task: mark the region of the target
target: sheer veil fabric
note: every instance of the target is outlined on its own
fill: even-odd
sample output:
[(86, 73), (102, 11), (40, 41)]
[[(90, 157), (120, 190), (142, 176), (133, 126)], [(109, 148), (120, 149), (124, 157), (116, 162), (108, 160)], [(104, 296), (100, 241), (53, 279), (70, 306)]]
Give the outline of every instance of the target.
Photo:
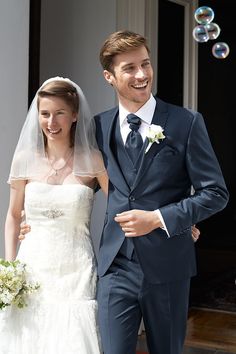
[(86, 176), (95, 177), (105, 172), (102, 156), (98, 148), (95, 136), (95, 123), (86, 99), (80, 87), (68, 78), (58, 77), (53, 77), (44, 82), (37, 92), (30, 107), (17, 144), (13, 158), (8, 182), (9, 184), (13, 180), (19, 180), (40, 179), (42, 175), (46, 175), (51, 167), (48, 162), (45, 149), (43, 134), (39, 124), (37, 103), (38, 93), (45, 85), (53, 81), (66, 81), (74, 87), (76, 88), (79, 98), (79, 105), (78, 120), (76, 126), (74, 145), (73, 166), (72, 170), (75, 176)]

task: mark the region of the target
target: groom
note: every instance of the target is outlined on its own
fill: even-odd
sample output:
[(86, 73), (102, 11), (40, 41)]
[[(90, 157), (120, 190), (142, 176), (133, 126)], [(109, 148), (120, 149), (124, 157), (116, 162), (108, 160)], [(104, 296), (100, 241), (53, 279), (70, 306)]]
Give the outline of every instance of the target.
[[(153, 75), (146, 38), (129, 31), (119, 31), (109, 36), (101, 49), (100, 58), (106, 81), (113, 86), (118, 98), (118, 107), (95, 116), (98, 145), (103, 154), (110, 181), (107, 211), (101, 242), (98, 260), (99, 282), (98, 290), (99, 312), (99, 322), (105, 354), (134, 354), (139, 326), (142, 316), (144, 321), (149, 354), (181, 354), (185, 337), (188, 308), (190, 278), (196, 274), (194, 243), (191, 236), (191, 226), (222, 210), (227, 204), (228, 194), (220, 168), (210, 142), (203, 119), (200, 113), (166, 103), (151, 94)], [(154, 138), (150, 145), (147, 136), (154, 132)], [(195, 193), (191, 194), (192, 185)], [(155, 138), (155, 131), (159, 132)]]

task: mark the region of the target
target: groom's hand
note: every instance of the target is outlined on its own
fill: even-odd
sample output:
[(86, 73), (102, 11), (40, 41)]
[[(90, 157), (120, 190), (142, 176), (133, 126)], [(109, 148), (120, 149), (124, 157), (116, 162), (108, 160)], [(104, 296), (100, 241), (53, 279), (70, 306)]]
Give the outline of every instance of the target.
[(20, 241), (24, 240), (26, 234), (31, 231), (31, 229), (30, 225), (26, 224), (24, 223), (26, 222), (22, 222), (20, 226), (20, 233), (18, 237), (18, 238)]
[[(160, 220), (156, 211), (149, 211), (139, 210), (133, 209), (135, 210), (126, 211), (116, 215), (114, 220), (119, 223), (126, 237), (135, 237), (142, 236), (149, 233), (157, 228), (164, 228)], [(192, 238), (195, 243), (198, 240), (200, 235), (200, 231), (194, 224), (192, 227)]]
[(149, 211), (139, 210), (133, 209), (135, 210), (126, 211), (116, 215), (117, 216), (113, 219), (119, 223), (121, 227), (124, 232), (126, 237), (136, 237), (145, 235), (149, 233), (155, 229), (159, 228), (163, 226), (160, 220), (155, 211)]

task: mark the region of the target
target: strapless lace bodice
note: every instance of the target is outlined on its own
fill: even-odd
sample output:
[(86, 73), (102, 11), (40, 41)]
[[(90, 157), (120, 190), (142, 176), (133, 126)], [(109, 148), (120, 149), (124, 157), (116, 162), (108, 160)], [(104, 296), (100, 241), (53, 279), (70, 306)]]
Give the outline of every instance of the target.
[(54, 224), (51, 222), (56, 220), (55, 227), (59, 227), (63, 225), (65, 229), (75, 226), (89, 226), (90, 219), (94, 196), (94, 191), (90, 188), (84, 185), (78, 184), (52, 185), (50, 184), (36, 182), (32, 182), (26, 185), (25, 198), (25, 209), (28, 221), (33, 223), (39, 226), (47, 220), (50, 227)]

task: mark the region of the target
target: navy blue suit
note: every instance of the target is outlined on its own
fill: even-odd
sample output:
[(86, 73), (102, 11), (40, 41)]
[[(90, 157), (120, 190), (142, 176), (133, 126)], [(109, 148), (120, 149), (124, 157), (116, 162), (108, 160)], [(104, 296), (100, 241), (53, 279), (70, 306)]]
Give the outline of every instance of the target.
[[(150, 354), (180, 354), (184, 339), (188, 302), (189, 280), (196, 272), (194, 243), (191, 236), (191, 225), (196, 224), (223, 209), (228, 202), (228, 194), (220, 168), (210, 142), (201, 114), (157, 100), (157, 104), (151, 124), (162, 125), (166, 138), (158, 144), (154, 142), (149, 151), (145, 154), (146, 140), (136, 167), (132, 165), (122, 149), (119, 141), (118, 107), (102, 113), (95, 117), (98, 144), (103, 156), (110, 180), (107, 210), (98, 258), (99, 288), (98, 287), (99, 318), (105, 354), (134, 354), (138, 325), (142, 315), (144, 319)], [(129, 239), (134, 249), (133, 258), (129, 259), (120, 250), (126, 241), (121, 226), (114, 221), (115, 214), (132, 209), (151, 210), (159, 209), (164, 219), (170, 238), (165, 231), (159, 228), (146, 235)], [(128, 335), (122, 340), (113, 333), (119, 332), (117, 322), (126, 325), (120, 335)], [(125, 298), (129, 298), (131, 292), (132, 301), (126, 303)], [(131, 312), (131, 317), (125, 310), (126, 304)], [(172, 310), (174, 301), (179, 310)], [(109, 306), (117, 309), (109, 313)], [(191, 196), (191, 186), (196, 192)], [(156, 336), (152, 333), (156, 327)], [(117, 313), (120, 303), (122, 308)], [(138, 296), (133, 296), (136, 291)], [(112, 332), (113, 322), (115, 327)], [(114, 294), (118, 294), (117, 300)]]

